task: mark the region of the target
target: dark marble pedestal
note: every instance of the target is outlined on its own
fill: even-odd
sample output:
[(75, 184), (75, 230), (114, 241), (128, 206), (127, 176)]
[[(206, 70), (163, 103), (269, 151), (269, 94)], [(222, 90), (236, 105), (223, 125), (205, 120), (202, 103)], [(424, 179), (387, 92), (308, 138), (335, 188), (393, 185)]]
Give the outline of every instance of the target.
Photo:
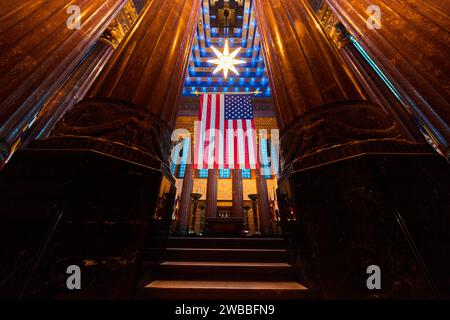
[[(46, 299), (125, 299), (134, 298), (138, 284), (143, 253), (148, 249), (153, 253), (145, 259), (158, 260), (158, 252), (162, 254), (169, 234), (170, 220), (173, 207), (174, 185), (172, 178), (165, 173), (164, 166), (151, 167), (88, 150), (49, 150), (43, 145), (17, 152), (8, 165), (0, 174), (0, 192), (2, 196), (0, 234), (2, 249), (0, 255), (0, 296), (5, 298)], [(81, 290), (67, 290), (66, 281), (69, 276), (66, 272), (69, 265), (78, 265), (81, 270)]]
[[(317, 293), (319, 298), (332, 299), (418, 299), (449, 298), (450, 292), (450, 166), (444, 159), (431, 153), (425, 154), (367, 154), (308, 168), (290, 167), (291, 171), (280, 179), (278, 195), (284, 222), (284, 230), (292, 237), (291, 257), (306, 285)], [(368, 290), (366, 283), (370, 275), (366, 272), (369, 265), (378, 265), (381, 269), (381, 290)], [(292, 221), (287, 222), (288, 215)]]
[(204, 233), (206, 237), (207, 236), (217, 236), (236, 237), (240, 237), (242, 233), (243, 227), (243, 218), (236, 217), (222, 218), (213, 218), (207, 217), (205, 221), (205, 225), (206, 229)]

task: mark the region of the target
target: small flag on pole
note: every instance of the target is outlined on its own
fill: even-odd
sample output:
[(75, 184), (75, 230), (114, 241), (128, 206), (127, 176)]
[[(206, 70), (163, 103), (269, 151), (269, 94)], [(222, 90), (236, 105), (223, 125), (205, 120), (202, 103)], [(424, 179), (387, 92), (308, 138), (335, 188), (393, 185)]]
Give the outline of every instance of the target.
[(194, 169), (255, 169), (259, 168), (256, 137), (256, 133), (254, 122), (252, 100), (252, 95), (232, 94), (202, 94), (200, 100), (199, 121), (196, 121), (195, 128), (195, 141), (194, 164)]

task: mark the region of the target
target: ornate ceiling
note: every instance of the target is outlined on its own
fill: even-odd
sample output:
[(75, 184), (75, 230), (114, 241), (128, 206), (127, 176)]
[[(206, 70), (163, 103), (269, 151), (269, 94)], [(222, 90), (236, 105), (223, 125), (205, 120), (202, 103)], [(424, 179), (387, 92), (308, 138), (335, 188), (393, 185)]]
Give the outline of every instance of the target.
[[(183, 96), (191, 96), (196, 92), (252, 92), (257, 90), (263, 92), (258, 96), (267, 97), (271, 95), (263, 57), (260, 44), (260, 38), (257, 28), (253, 0), (202, 0), (201, 12), (189, 64), (188, 74), (183, 92)], [(222, 52), (227, 38), (231, 51), (241, 47), (240, 53), (235, 58), (246, 62), (236, 67), (240, 75), (230, 74), (226, 80), (221, 72), (213, 74), (216, 65), (207, 61), (216, 58), (211, 46), (213, 46)]]

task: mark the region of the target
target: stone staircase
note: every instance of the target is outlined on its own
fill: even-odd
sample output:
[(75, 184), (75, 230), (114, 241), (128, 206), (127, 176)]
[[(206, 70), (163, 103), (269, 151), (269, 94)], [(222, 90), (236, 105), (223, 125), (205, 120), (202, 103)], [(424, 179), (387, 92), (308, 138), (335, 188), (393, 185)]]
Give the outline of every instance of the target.
[(283, 239), (276, 238), (179, 238), (175, 237), (170, 239), (165, 261), (160, 264), (157, 279), (145, 285), (144, 298), (151, 299), (184, 300), (232, 300), (277, 299), (281, 300), (302, 299), (308, 298), (309, 290), (295, 280), (293, 267), (287, 263), (287, 253)]

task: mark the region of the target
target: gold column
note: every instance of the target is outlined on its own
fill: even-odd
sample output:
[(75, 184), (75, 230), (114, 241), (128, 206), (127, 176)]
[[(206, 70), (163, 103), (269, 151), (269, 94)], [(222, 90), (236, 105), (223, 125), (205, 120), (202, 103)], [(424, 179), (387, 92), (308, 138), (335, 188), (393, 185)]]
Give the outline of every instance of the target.
[(193, 188), (195, 171), (193, 167), (192, 160), (192, 155), (191, 150), (193, 150), (193, 144), (191, 139), (191, 148), (188, 152), (188, 157), (189, 161), (186, 165), (183, 181), (180, 199), (179, 212), (179, 219), (177, 223), (176, 229), (176, 233), (183, 236), (188, 234), (189, 224), (189, 219), (191, 208), (191, 195)]
[(255, 2), (262, 43), (276, 102), (276, 110), (278, 125), (283, 128), (291, 122), (294, 118), (314, 109), (333, 102), (345, 100), (364, 100), (364, 95), (353, 77), (349, 74), (348, 69), (338, 55), (335, 49), (330, 43), (306, 0), (295, 1), (291, 0), (256, 0)]
[[(35, 119), (42, 106), (42, 102), (56, 93), (86, 53), (92, 46), (112, 19), (120, 10), (127, 0), (94, 0), (90, 1), (82, 0), (71, 1), (67, 0), (47, 1), (39, 0), (27, 1), (2, 1), (0, 5), (0, 162), (4, 161), (19, 142), (21, 135)], [(66, 13), (70, 5), (78, 5), (81, 13), (80, 29), (69, 29), (67, 23), (72, 13)]]
[(80, 149), (88, 148), (124, 159), (159, 168), (162, 162), (167, 164), (171, 145), (170, 135), (178, 108), (182, 90), (184, 76), (187, 66), (199, 9), (199, 0), (152, 0), (145, 6), (133, 28), (122, 42), (91, 88), (84, 100), (80, 102), (62, 118), (56, 127), (52, 138), (44, 144), (57, 148), (63, 145), (65, 139), (69, 139)]
[(184, 77), (187, 66), (199, 9), (199, 0), (154, 0), (148, 2), (130, 35), (123, 42), (98, 80), (93, 86), (88, 96), (93, 97), (107, 97), (131, 103), (141, 107), (159, 117), (172, 128), (180, 101)]
[(206, 216), (210, 218), (214, 218), (217, 217), (217, 182), (218, 176), (217, 178), (218, 170), (216, 169), (208, 169), (207, 189), (206, 198)]
[(258, 211), (260, 226), (261, 231), (263, 235), (273, 235), (271, 214), (269, 201), (268, 194), (267, 184), (265, 176), (261, 173), (261, 169), (255, 170), (256, 178), (256, 182), (258, 194), (259, 195), (258, 200)]
[[(280, 142), (284, 170), (295, 160), (301, 160), (302, 165), (312, 165), (344, 158), (363, 151), (369, 141), (382, 140), (379, 144), (396, 144), (401, 135), (397, 127), (380, 106), (369, 101), (336, 48), (330, 41), (307, 0), (256, 0), (255, 3), (262, 42), (275, 102), (275, 110), (279, 128), (281, 129)], [(334, 149), (337, 144), (344, 149)]]
[(233, 203), (232, 212), (232, 217), (243, 217), (243, 190), (242, 173), (241, 169), (231, 169), (232, 177), (232, 205)]
[[(448, 155), (450, 155), (450, 94), (449, 90), (450, 82), (450, 68), (448, 53), (450, 47), (449, 36), (450, 20), (448, 16), (448, 6), (438, 1), (406, 0), (402, 1), (392, 0), (364, 0), (358, 1), (336, 0), (327, 0), (329, 4), (337, 14), (350, 32), (375, 61), (386, 75), (392, 81), (417, 117), (424, 123), (441, 145)], [(372, 13), (368, 10), (369, 6), (378, 6), (380, 10), (380, 29), (370, 29), (367, 24)]]
[(324, 29), (337, 47), (340, 53), (367, 94), (369, 98), (369, 100), (381, 106), (386, 112), (392, 116), (398, 125), (405, 137), (418, 142), (424, 142), (425, 140), (407, 107), (399, 100), (373, 68), (358, 51), (349, 37), (348, 31), (343, 27), (339, 18), (330, 6), (323, 0), (321, 0), (316, 12), (316, 14)]
[(90, 87), (105, 65), (117, 47), (131, 27), (137, 19), (137, 13), (132, 1), (133, 0), (129, 0), (113, 20), (99, 39), (80, 64), (76, 68), (70, 76), (51, 98), (44, 102), (42, 108), (37, 115), (35, 123), (27, 130), (21, 138), (20, 148), (26, 147), (32, 140), (48, 138), (55, 125), (60, 119), (64, 113), (79, 101), (83, 99)]
[(26, 147), (32, 141), (36, 139), (43, 139), (48, 137), (56, 124), (67, 110), (72, 107), (83, 98), (97, 76), (113, 53), (114, 49), (111, 46), (99, 41), (92, 50), (89, 55), (57, 92), (42, 108), (37, 115), (36, 122), (26, 131), (21, 139), (20, 148)]

